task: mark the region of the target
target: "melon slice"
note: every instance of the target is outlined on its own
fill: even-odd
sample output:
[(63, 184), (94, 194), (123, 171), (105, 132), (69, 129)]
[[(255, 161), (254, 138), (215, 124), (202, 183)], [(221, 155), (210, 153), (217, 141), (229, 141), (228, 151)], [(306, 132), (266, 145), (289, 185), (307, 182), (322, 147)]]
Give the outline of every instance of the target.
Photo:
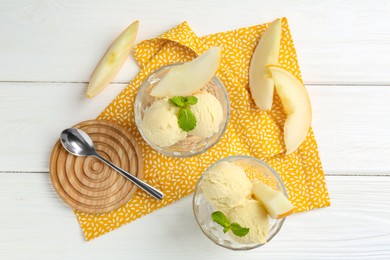
[(98, 94), (113, 80), (128, 57), (130, 53), (132, 47), (136, 38), (139, 26), (139, 21), (137, 20), (124, 30), (115, 40), (111, 45), (104, 55), (95, 69), (90, 80), (87, 91), (87, 97), (92, 98)]
[(257, 182), (253, 184), (252, 191), (254, 195), (255, 199), (262, 203), (266, 210), (269, 215), (273, 218), (278, 219), (286, 217), (294, 212), (294, 207), (292, 204), (285, 196), (282, 192), (275, 190), (270, 187), (262, 182)]
[(157, 97), (189, 96), (201, 89), (205, 85), (210, 81), (217, 71), (220, 63), (221, 55), (221, 47), (211, 47), (210, 49), (195, 59), (186, 63), (172, 67), (169, 71), (155, 87), (151, 91), (151, 95)]
[(268, 110), (272, 107), (274, 91), (274, 82), (266, 66), (270, 64), (278, 64), (280, 43), (282, 28), (280, 19), (276, 19), (267, 29), (262, 36), (252, 56), (249, 71), (249, 86), (252, 97), (257, 107), (263, 110)]
[(311, 124), (312, 114), (310, 99), (306, 89), (302, 83), (291, 73), (281, 67), (273, 65), (269, 65), (268, 67), (271, 73), (275, 83), (275, 87), (283, 105), (285, 112), (287, 115), (284, 126), (284, 140), (286, 148), (286, 154), (289, 154), (295, 151), (305, 139), (308, 133)]

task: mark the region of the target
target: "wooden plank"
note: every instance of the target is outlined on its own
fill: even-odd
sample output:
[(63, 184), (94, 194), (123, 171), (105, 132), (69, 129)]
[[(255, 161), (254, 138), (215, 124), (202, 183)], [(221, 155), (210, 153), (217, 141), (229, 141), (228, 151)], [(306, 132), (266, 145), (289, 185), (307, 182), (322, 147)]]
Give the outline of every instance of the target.
[[(197, 34), (203, 35), (271, 21), (277, 17), (286, 16), (289, 20), (306, 84), (341, 84), (348, 83), (369, 84), (390, 84), (390, 59), (384, 58), (390, 56), (390, 31), (388, 30), (390, 6), (386, 0), (313, 1), (309, 0), (297, 1), (282, 0), (263, 2), (244, 0), (239, 4), (234, 0), (223, 0), (186, 2), (174, 0), (166, 1), (144, 0), (146, 1), (112, 0), (109, 5), (104, 1), (20, 1), (6, 0), (0, 2), (0, 57), (0, 81), (42, 81), (87, 82), (93, 69), (110, 43), (129, 23), (138, 18), (141, 22), (137, 42), (156, 36), (187, 19)], [(133, 59), (128, 59), (116, 82), (128, 82), (138, 71)]]
[(364, 174), (369, 173), (390, 175), (390, 127), (390, 108), (389, 104), (390, 96), (390, 88), (387, 86), (308, 86), (309, 94), (311, 99), (313, 110), (313, 127), (318, 142), (320, 154), (324, 167), (325, 173), (350, 174)]
[[(4, 123), (0, 128), (0, 136), (4, 137), (0, 144), (0, 171), (48, 171), (48, 165), (50, 152), (61, 130), (84, 120), (95, 118), (125, 85), (112, 84), (100, 95), (93, 99), (84, 98), (86, 83), (0, 83), (0, 117)], [(388, 118), (390, 117), (390, 88), (386, 86), (337, 86), (308, 86), (313, 108), (313, 126), (317, 138), (326, 174), (390, 174), (390, 127)]]
[(114, 84), (105, 90), (104, 94), (99, 95), (92, 99), (88, 99), (85, 95), (86, 91), (86, 84), (79, 83), (75, 84), (55, 83), (0, 83), (0, 117), (4, 123), (0, 128), (0, 135), (3, 139), (0, 143), (0, 171), (48, 171), (50, 153), (62, 130), (72, 126), (82, 121), (90, 119), (95, 119), (99, 114), (119, 93), (125, 87), (124, 83), (120, 85)]
[(182, 200), (90, 242), (84, 241), (73, 212), (58, 198), (51, 185), (48, 174), (30, 173), (0, 173), (0, 207), (3, 211), (0, 215), (0, 259), (109, 259), (132, 256), (138, 259), (169, 259), (173, 258), (200, 259), (390, 259), (390, 209), (389, 192), (390, 177), (342, 176), (327, 177), (332, 203), (331, 207), (310, 212), (298, 214), (288, 218), (280, 232), (271, 243), (262, 248), (246, 252), (233, 252), (216, 246), (204, 236), (198, 227), (193, 216), (190, 196)]

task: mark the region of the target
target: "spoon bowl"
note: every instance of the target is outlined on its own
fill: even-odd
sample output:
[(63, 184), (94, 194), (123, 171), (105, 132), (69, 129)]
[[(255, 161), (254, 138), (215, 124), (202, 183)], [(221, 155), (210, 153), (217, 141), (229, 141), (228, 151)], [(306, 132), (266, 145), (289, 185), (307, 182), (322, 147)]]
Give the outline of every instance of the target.
[(66, 129), (61, 133), (61, 137), (60, 139), (63, 146), (68, 152), (76, 156), (92, 156), (96, 154), (96, 152), (94, 144), (91, 138), (83, 131), (79, 129), (71, 128), (67, 129)]

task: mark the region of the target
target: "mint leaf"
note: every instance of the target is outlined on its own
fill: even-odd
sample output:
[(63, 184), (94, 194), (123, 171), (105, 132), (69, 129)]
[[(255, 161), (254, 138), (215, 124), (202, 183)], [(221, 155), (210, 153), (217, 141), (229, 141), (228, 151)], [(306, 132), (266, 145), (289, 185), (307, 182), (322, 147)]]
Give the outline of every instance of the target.
[(182, 108), (186, 106), (186, 98), (181, 96), (175, 96), (169, 99), (170, 103), (178, 107)]
[(249, 228), (242, 227), (237, 223), (232, 223), (231, 225), (231, 229), (233, 233), (237, 236), (242, 237), (248, 234), (249, 230)]
[(198, 98), (194, 96), (188, 96), (190, 97), (186, 97), (185, 100), (185, 104), (188, 105), (194, 105), (198, 102)]
[(194, 129), (195, 128), (197, 123), (196, 118), (190, 109), (180, 109), (178, 117), (178, 123), (180, 128), (184, 131), (188, 132)]
[(223, 227), (224, 227), (224, 233), (226, 233), (230, 228), (230, 223), (225, 215), (220, 211), (216, 211), (211, 214), (212, 220)]
[(247, 235), (249, 231), (249, 228), (242, 227), (237, 223), (232, 223), (231, 225), (227, 217), (220, 211), (216, 211), (211, 214), (212, 220), (223, 227), (224, 227), (223, 232), (225, 233), (229, 231), (230, 230), (237, 236), (241, 237)]

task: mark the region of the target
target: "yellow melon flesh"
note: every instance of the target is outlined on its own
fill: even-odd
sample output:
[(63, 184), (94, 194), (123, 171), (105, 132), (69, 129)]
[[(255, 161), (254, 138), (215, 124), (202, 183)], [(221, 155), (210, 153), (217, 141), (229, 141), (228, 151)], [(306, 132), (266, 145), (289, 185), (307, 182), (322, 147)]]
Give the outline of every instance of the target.
[(310, 99), (306, 89), (302, 83), (292, 74), (288, 71), (278, 66), (270, 65), (268, 67), (271, 73), (275, 83), (275, 87), (283, 105), (285, 111), (287, 115), (284, 126), (284, 140), (286, 148), (286, 154), (289, 154), (297, 150), (307, 136), (311, 123), (312, 116)]
[(132, 47), (136, 38), (139, 26), (139, 22), (138, 20), (134, 22), (121, 33), (111, 45), (104, 55), (95, 69), (90, 80), (87, 91), (87, 97), (91, 98), (95, 96), (101, 92), (115, 77), (124, 63), (126, 59), (129, 55)]
[(220, 63), (221, 55), (221, 47), (211, 47), (210, 49), (192, 61), (172, 67), (159, 83), (151, 90), (151, 95), (157, 97), (189, 96), (200, 89), (210, 81), (217, 71)]
[(249, 74), (249, 84), (252, 97), (257, 107), (263, 110), (268, 110), (272, 108), (274, 89), (274, 82), (266, 66), (270, 64), (278, 64), (280, 43), (282, 28), (280, 19), (273, 21), (262, 36), (253, 54), (250, 65)]
[(286, 217), (294, 212), (294, 207), (288, 199), (284, 195), (282, 192), (275, 190), (270, 187), (262, 182), (258, 182), (253, 184), (252, 191), (254, 195), (255, 199), (262, 203), (266, 210), (269, 215), (273, 218), (278, 219)]

